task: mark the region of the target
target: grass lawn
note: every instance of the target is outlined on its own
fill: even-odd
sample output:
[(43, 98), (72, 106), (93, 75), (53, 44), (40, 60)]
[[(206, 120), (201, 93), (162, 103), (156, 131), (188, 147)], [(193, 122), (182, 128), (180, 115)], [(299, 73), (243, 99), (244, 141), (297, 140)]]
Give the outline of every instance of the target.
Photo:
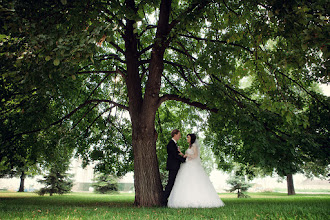
[(330, 219), (330, 195), (320, 194), (300, 194), (293, 196), (288, 196), (283, 193), (250, 193), (251, 198), (243, 199), (237, 199), (235, 194), (224, 193), (219, 195), (225, 203), (225, 207), (209, 209), (183, 209), (161, 208), (157, 207), (151, 208), (141, 208), (133, 206), (134, 198), (134, 194), (103, 195), (90, 193), (73, 193), (64, 195), (44, 196), (39, 196), (33, 193), (0, 192), (0, 220), (11, 219), (114, 219), (206, 219), (291, 219)]

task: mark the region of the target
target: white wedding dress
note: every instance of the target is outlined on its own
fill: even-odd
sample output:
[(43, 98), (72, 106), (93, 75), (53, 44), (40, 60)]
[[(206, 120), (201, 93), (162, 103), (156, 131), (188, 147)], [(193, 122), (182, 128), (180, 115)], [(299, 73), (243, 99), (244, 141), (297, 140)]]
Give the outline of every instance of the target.
[(199, 149), (198, 144), (194, 143), (191, 148), (187, 149), (186, 154), (190, 155), (189, 156), (186, 162), (181, 164), (180, 168), (176, 177), (174, 185), (168, 200), (168, 207), (177, 208), (209, 208), (225, 206), (219, 197), (214, 188), (207, 174), (202, 166), (199, 154)]

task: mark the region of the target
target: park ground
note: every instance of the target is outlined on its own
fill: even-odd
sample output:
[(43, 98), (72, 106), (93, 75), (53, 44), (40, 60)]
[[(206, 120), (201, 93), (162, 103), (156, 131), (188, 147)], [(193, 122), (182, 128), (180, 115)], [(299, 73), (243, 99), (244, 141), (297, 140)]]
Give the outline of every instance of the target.
[(223, 193), (219, 194), (220, 198), (224, 201), (225, 206), (220, 208), (202, 209), (191, 208), (187, 209), (180, 209), (153, 207), (137, 207), (133, 205), (134, 197), (134, 193), (107, 194), (83, 193), (72, 193), (63, 195), (43, 196), (39, 196), (34, 193), (0, 192), (0, 220), (11, 219), (188, 219), (257, 219), (329, 219), (330, 213), (330, 195), (326, 193), (320, 194), (311, 193), (307, 194), (298, 194), (293, 196), (289, 196), (284, 193), (249, 193), (250, 198), (242, 198), (238, 199), (234, 193)]

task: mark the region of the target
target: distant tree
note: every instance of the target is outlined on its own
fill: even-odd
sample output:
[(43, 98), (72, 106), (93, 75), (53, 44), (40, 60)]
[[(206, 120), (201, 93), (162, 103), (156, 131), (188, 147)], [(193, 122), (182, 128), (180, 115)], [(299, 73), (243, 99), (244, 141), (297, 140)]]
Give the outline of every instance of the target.
[(227, 191), (233, 192), (237, 190), (237, 198), (245, 198), (249, 197), (248, 195), (244, 194), (252, 185), (252, 184), (247, 182), (245, 177), (243, 176), (239, 176), (235, 174), (233, 175), (231, 175), (229, 179), (225, 182), (227, 182), (227, 184), (231, 185), (231, 188)]
[(68, 173), (70, 166), (70, 161), (73, 155), (72, 149), (70, 146), (71, 141), (67, 142), (66, 136), (61, 137), (61, 132), (56, 132), (57, 135), (45, 135), (43, 136), (41, 131), (40, 135), (45, 138), (44, 143), (47, 150), (48, 148), (48, 154), (44, 154), (43, 157), (44, 161), (41, 165), (44, 170), (48, 171), (44, 178), (38, 181), (39, 182), (45, 184), (45, 187), (41, 189), (38, 193), (41, 195), (48, 193), (52, 196), (54, 193), (59, 194), (69, 193), (73, 185), (72, 179), (73, 175)]
[(18, 190), (18, 192), (24, 192), (25, 190), (25, 185), (24, 185), (26, 177), (33, 177), (36, 175), (40, 174), (41, 172), (37, 164), (23, 164), (20, 166), (11, 167), (6, 164), (6, 159), (4, 159), (0, 165), (0, 178), (11, 178), (16, 177), (20, 178), (20, 184)]
[(72, 175), (62, 171), (63, 170), (58, 169), (55, 167), (51, 169), (50, 170), (48, 174), (43, 177), (45, 178), (37, 181), (47, 186), (40, 189), (37, 193), (40, 195), (44, 195), (49, 193), (51, 197), (54, 194), (60, 194), (60, 195), (71, 192), (71, 190), (73, 186), (73, 182), (71, 179)]
[(41, 173), (41, 171), (37, 164), (31, 164), (30, 166), (26, 165), (25, 166), (18, 169), (15, 176), (18, 176), (20, 179), (20, 184), (18, 192), (24, 192), (25, 190), (25, 181), (26, 177), (33, 177)]
[(111, 175), (102, 173), (98, 173), (100, 174), (97, 174), (92, 185), (92, 186), (96, 192), (103, 194), (110, 193), (117, 193), (118, 191), (119, 186), (118, 185), (118, 179), (115, 177)]
[[(20, 140), (15, 141), (17, 142), (12, 142), (12, 147), (6, 144), (1, 146), (2, 148), (0, 151), (1, 164), (0, 167), (0, 178), (11, 178), (16, 177), (20, 178), (20, 183), (19, 187), (18, 192), (24, 192), (24, 183), (26, 177), (32, 177), (41, 173), (38, 164), (38, 158), (41, 152), (32, 152), (37, 150), (36, 145), (38, 145), (34, 134), (30, 136), (26, 136)], [(9, 152), (5, 155), (1, 156), (3, 152)], [(31, 143), (32, 139), (36, 142)]]

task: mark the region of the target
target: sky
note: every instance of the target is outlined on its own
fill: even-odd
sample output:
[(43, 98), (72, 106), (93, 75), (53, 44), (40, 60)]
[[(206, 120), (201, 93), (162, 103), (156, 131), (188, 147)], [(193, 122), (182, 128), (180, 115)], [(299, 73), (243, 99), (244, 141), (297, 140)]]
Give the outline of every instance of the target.
[(320, 84), (320, 87), (325, 95), (328, 96), (330, 96), (330, 84)]

